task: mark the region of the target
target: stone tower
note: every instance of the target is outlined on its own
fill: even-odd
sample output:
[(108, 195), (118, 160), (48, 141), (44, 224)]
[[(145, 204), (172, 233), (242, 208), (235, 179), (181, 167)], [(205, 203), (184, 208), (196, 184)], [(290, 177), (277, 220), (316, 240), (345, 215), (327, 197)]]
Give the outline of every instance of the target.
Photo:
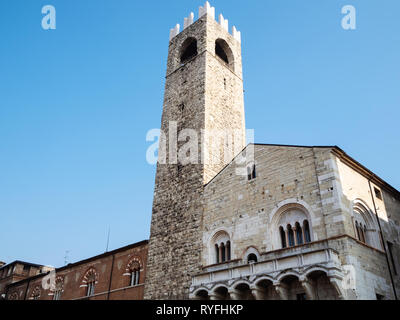
[[(233, 26), (231, 35), (228, 31), (228, 20), (219, 15), (219, 22), (215, 21), (215, 9), (207, 3), (199, 9), (199, 18), (195, 22), (193, 12), (185, 19), (182, 33), (179, 25), (171, 29), (169, 47), (164, 100), (161, 127), (166, 139), (165, 144), (160, 143), (159, 158), (156, 175), (148, 258), (145, 291), (145, 299), (187, 299), (192, 276), (201, 269), (200, 257), (202, 244), (201, 226), (203, 211), (203, 188), (245, 145), (245, 129), (241, 53), (240, 34)], [(164, 150), (166, 155), (164, 159), (160, 155)]]

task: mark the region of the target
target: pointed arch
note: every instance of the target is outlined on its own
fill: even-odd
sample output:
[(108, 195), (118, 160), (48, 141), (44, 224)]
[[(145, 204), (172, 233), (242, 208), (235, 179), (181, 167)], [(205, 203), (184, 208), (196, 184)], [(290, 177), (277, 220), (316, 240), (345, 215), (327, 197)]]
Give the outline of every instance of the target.
[(95, 292), (95, 287), (98, 282), (98, 274), (95, 268), (94, 267), (90, 267), (85, 273), (82, 280), (82, 284), (81, 287), (86, 288), (86, 296), (93, 296)]
[(368, 245), (381, 250), (383, 249), (381, 243), (380, 238), (379, 227), (377, 222), (377, 218), (369, 207), (366, 202), (358, 198), (353, 201), (353, 207), (352, 214), (356, 237), (357, 237), (359, 241), (363, 242)]

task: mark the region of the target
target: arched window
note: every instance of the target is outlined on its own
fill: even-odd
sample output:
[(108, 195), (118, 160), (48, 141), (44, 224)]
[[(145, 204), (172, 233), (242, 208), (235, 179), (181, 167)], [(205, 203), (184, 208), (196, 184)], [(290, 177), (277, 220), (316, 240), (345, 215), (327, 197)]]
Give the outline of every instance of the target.
[(232, 51), (226, 41), (222, 39), (217, 39), (215, 43), (215, 52), (216, 56), (222, 60), (229, 68), (233, 69), (233, 64), (234, 60)]
[(298, 245), (303, 244), (303, 235), (302, 228), (299, 223), (300, 222), (296, 222), (295, 226), (296, 230), (295, 233), (296, 231), (296, 240)]
[(286, 243), (286, 234), (283, 227), (282, 226), (279, 228), (280, 232), (281, 242), (282, 248), (286, 248), (287, 244)]
[(231, 253), (230, 246), (230, 241), (227, 241), (226, 246), (226, 260), (229, 261), (231, 260), (231, 255), (230, 257)]
[(304, 239), (305, 243), (307, 243), (311, 242), (310, 229), (309, 224), (307, 220), (304, 220), (303, 224), (304, 234)]
[(226, 49), (226, 43), (224, 43), (222, 39), (218, 39), (215, 44), (215, 52), (218, 57), (222, 59), (225, 63), (229, 64), (229, 61), (228, 56), (224, 48), (225, 47)]
[(41, 295), (41, 291), (39, 286), (36, 286), (33, 290), (32, 292), (31, 299), (35, 300), (39, 300)]
[(293, 230), (290, 224), (287, 227), (288, 236), (288, 240), (289, 246), (293, 246), (295, 245), (294, 234)]
[(358, 221), (355, 221), (355, 225), (357, 238), (359, 241), (361, 238), (359, 227)]
[(224, 243), (222, 243), (220, 244), (221, 258), (221, 262), (225, 262), (226, 260), (226, 252), (225, 248), (226, 250)]
[(197, 49), (197, 40), (194, 38), (189, 38), (185, 40), (182, 46), (180, 60), (181, 63), (184, 63), (194, 57), (198, 54)]
[(213, 257), (210, 260), (211, 263), (222, 263), (231, 260), (231, 243), (229, 235), (224, 231), (219, 231), (212, 237), (210, 245), (210, 252), (213, 253)]
[(61, 277), (57, 277), (55, 282), (55, 286), (53, 294), (53, 300), (59, 300), (61, 299), (61, 295), (63, 291), (63, 285), (64, 279)]
[(376, 218), (372, 212), (362, 200), (355, 200), (353, 211), (354, 225), (356, 237), (358, 240), (368, 245), (382, 250), (382, 246), (379, 232), (379, 228), (377, 225)]
[(366, 243), (364, 231), (364, 226), (360, 223), (358, 227), (359, 229), (359, 240), (364, 243)]
[(257, 256), (253, 253), (252, 253), (248, 255), (247, 260), (248, 263), (253, 262), (257, 262)]
[(130, 269), (130, 286), (135, 286), (139, 284), (140, 276), (140, 267), (139, 263), (136, 263), (132, 265)]
[(12, 292), (14, 293), (10, 294), (8, 300), (18, 300), (18, 293), (16, 292)]
[(141, 274), (142, 265), (140, 257), (136, 256), (132, 258), (131, 258), (128, 263), (126, 269), (126, 273), (123, 275), (129, 275), (129, 284), (130, 286), (134, 286), (139, 285), (141, 277), (140, 272)]
[[(307, 211), (304, 207), (299, 204), (288, 204), (283, 207), (281, 213), (277, 212), (277, 215), (272, 222), (276, 227), (277, 232), (273, 235), (274, 241), (275, 246), (283, 248), (300, 245), (311, 242), (312, 241), (311, 232), (311, 228), (309, 222), (309, 215)], [(285, 206), (289, 207), (285, 210)]]
[(96, 270), (92, 267), (86, 272), (82, 282), (84, 282), (83, 283), (82, 287), (86, 287), (86, 296), (88, 296), (89, 297), (94, 295), (95, 291), (95, 287), (98, 281), (98, 278)]
[(216, 42), (215, 47), (215, 51), (216, 55), (220, 58), (225, 62), (228, 64), (229, 64), (228, 56), (227, 55), (222, 47), (220, 43)]
[(138, 269), (136, 269), (131, 271), (130, 282), (130, 286), (135, 286), (139, 284), (140, 276), (140, 270)]
[(87, 284), (87, 294), (85, 295), (89, 296), (93, 296), (94, 294), (95, 286), (95, 282), (94, 280), (90, 280)]

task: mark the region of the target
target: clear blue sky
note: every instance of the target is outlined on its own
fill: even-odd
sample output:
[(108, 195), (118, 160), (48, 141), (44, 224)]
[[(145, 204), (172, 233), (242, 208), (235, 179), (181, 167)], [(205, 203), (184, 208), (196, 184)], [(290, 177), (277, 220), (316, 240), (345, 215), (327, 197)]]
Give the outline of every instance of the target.
[[(111, 227), (110, 250), (145, 239), (149, 236), (155, 167), (147, 164), (145, 154), (149, 144), (145, 141), (146, 131), (160, 126), (169, 31), (177, 22), (183, 25), (183, 18), (193, 11), (197, 20), (199, 6), (204, 1), (122, 1), (1, 0), (0, 8), (0, 259), (8, 262), (17, 259), (57, 266), (63, 266), (65, 251), (69, 250), (69, 263), (105, 252), (108, 226)], [(400, 171), (398, 167), (400, 155), (399, 123), (400, 87), (400, 1), (396, 0), (273, 0), (247, 1), (217, 0), (210, 3), (242, 32), (242, 43), (245, 92), (246, 126), (255, 129), (255, 142), (310, 145), (337, 145), (395, 187), (400, 189)], [(357, 8), (357, 30), (347, 32), (341, 28), (341, 7), (349, 3)], [(47, 4), (53, 4), (57, 11), (57, 30), (44, 31), (41, 27), (41, 7)]]

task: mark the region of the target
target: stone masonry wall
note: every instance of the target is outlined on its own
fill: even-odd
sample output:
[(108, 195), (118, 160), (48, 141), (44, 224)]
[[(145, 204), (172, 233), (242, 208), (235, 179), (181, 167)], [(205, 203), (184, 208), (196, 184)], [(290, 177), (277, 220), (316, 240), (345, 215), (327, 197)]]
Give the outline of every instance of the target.
[[(183, 129), (193, 129), (199, 139), (198, 164), (178, 164), (168, 155), (172, 145), (167, 144), (166, 164), (158, 163), (157, 167), (153, 206), (148, 262), (148, 276), (146, 280), (145, 299), (188, 299), (191, 276), (199, 271), (201, 248), (201, 221), (203, 214), (203, 197), (204, 183), (213, 177), (225, 165), (221, 162), (210, 168), (202, 164), (202, 153), (213, 153), (208, 144), (202, 149), (201, 140), (202, 131), (209, 129), (210, 115), (221, 117), (224, 121), (214, 122), (218, 129), (238, 128), (244, 132), (243, 97), (241, 79), (237, 76), (215, 57), (215, 40), (221, 38), (230, 44), (235, 57), (235, 69), (241, 71), (240, 45), (224, 30), (218, 27), (217, 22), (206, 14), (175, 37), (170, 42), (167, 67), (167, 72), (161, 128), (168, 140), (171, 122), (176, 120), (178, 133)], [(182, 47), (190, 37), (197, 40), (197, 55), (181, 64)], [(228, 88), (224, 91), (218, 90), (223, 82), (223, 77), (225, 77)], [(178, 145), (178, 149), (182, 148), (187, 140), (183, 139)], [(213, 81), (219, 81), (219, 86), (217, 90)], [(233, 92), (240, 89), (237, 94)], [(224, 144), (220, 143), (218, 149)]]
[[(259, 252), (263, 252), (280, 249), (277, 227), (272, 224), (277, 209), (288, 204), (297, 204), (307, 209), (310, 214), (313, 240), (320, 240), (326, 238), (326, 233), (322, 208), (320, 189), (317, 178), (313, 148), (255, 145), (256, 178), (248, 181), (246, 176), (236, 176), (234, 162), (226, 168), (205, 187), (205, 205), (203, 223), (203, 246), (202, 265), (208, 265), (213, 263), (213, 251), (210, 253), (210, 240), (217, 231), (224, 230), (229, 234), (232, 240), (232, 259), (242, 259), (247, 247), (254, 246)], [(329, 154), (328, 147), (324, 153)]]

